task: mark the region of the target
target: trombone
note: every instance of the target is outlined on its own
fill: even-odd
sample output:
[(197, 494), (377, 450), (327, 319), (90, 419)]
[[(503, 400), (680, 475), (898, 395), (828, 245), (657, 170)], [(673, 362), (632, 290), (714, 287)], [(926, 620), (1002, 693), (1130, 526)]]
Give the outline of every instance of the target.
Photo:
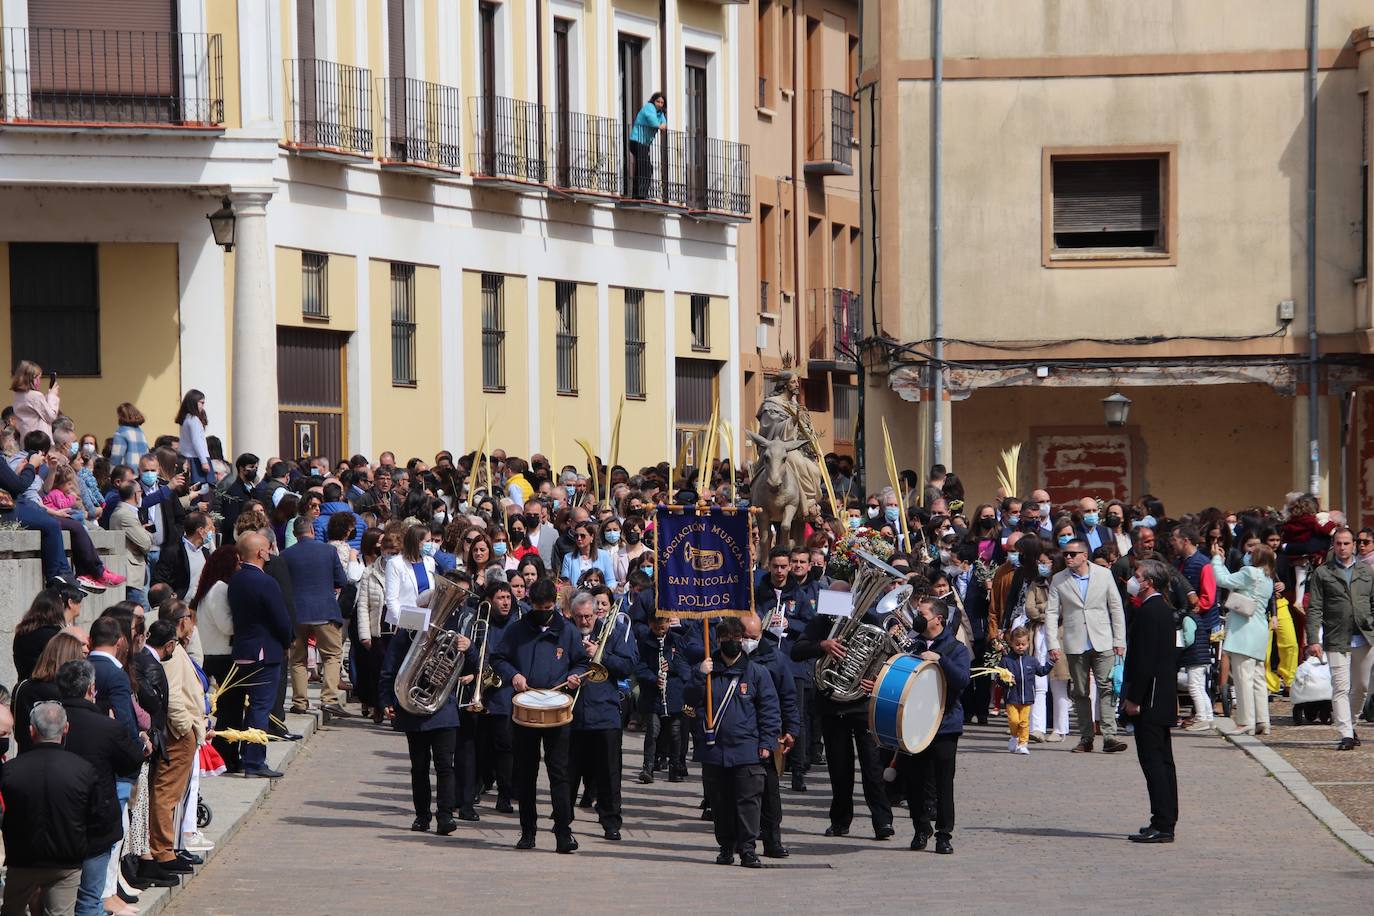
[(491, 602), (486, 599), (479, 603), (476, 615), (471, 625), (469, 638), (473, 641), (481, 640), (481, 647), (478, 660), (476, 676), (474, 677), (472, 698), (467, 702), (458, 704), (460, 708), (479, 714), (486, 710), (482, 700), (482, 692), (484, 688), (491, 690), (500, 688), (503, 684), (500, 676), (487, 663), (491, 608)]
[[(607, 646), (614, 633), (615, 626), (621, 614), (620, 612), (611, 612), (600, 622), (600, 628), (594, 632), (597, 649), (589, 663), (588, 670), (582, 677), (582, 682), (601, 683), (609, 680), (610, 674), (603, 661)], [(581, 684), (574, 695), (574, 706), (580, 696)]]

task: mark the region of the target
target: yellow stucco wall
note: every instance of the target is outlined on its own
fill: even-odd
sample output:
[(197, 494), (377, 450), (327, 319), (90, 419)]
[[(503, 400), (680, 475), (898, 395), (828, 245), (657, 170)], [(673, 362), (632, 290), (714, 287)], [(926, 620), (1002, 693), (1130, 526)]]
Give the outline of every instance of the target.
[[(329, 14), (333, 16), (336, 23), (337, 50), (333, 59), (340, 63), (358, 66), (368, 67), (370, 62), (358, 60), (356, 50), (356, 12), (353, 0), (333, 0)], [(375, 28), (380, 30), (384, 4), (373, 4), (374, 9), (370, 10), (369, 33)], [(329, 52), (325, 49), (320, 49), (321, 57), (328, 57)], [(317, 7), (317, 15), (326, 12)], [(384, 75), (375, 71), (373, 77)]]
[[(593, 284), (579, 283), (576, 297), (577, 345), (577, 395), (561, 395), (557, 393), (557, 381), (555, 281), (551, 279), (538, 279), (537, 286), (540, 333), (540, 416), (557, 423), (557, 435), (550, 447), (548, 432), (541, 431), (541, 446), (554, 448), (561, 464), (574, 463), (581, 467), (586, 461), (576, 444), (575, 439), (584, 438), (596, 449), (599, 441), (599, 400), (610, 395), (599, 390), (597, 336), (597, 287)], [(546, 421), (545, 431), (551, 427)]]
[(443, 446), (441, 407), (442, 399), (439, 270), (433, 266), (417, 266), (415, 274), (416, 322), (416, 383), (414, 387), (393, 386), (391, 358), (390, 261), (369, 260), (369, 277), (372, 365), (372, 391), (373, 441), (401, 455), (421, 455), (428, 460)]
[[(665, 385), (663, 380), (661, 343), (664, 337), (664, 295), (662, 291), (644, 291), (645, 398), (641, 400), (626, 400), (621, 421), (619, 463), (634, 472), (640, 467), (667, 459), (664, 445), (667, 422)], [(622, 394), (625, 390), (626, 362), (625, 355), (625, 312), (624, 289), (612, 287), (609, 292), (609, 325), (611, 422), (613, 427)], [(609, 463), (610, 453), (603, 457)]]
[[(73, 418), (79, 433), (91, 432), (104, 440), (115, 427), (115, 406), (126, 400), (135, 403), (148, 419), (144, 428), (150, 442), (159, 434), (177, 432), (173, 421), (180, 399), (179, 321), (179, 290), (177, 249), (175, 244), (99, 244), (97, 262), (101, 375), (97, 377), (59, 377), (62, 410)], [(9, 262), (8, 244), (0, 243), (0, 351), (10, 355), (11, 364), (24, 356), (11, 353)], [(211, 434), (225, 435), (224, 404), (207, 404)]]
[(677, 293), (675, 299), (675, 329), (676, 355), (679, 357), (725, 361), (729, 354), (729, 300), (725, 297), (711, 296), (709, 314), (708, 350), (693, 349), (691, 329), (691, 293)]
[(481, 271), (464, 271), (462, 285), (462, 302), (449, 308), (461, 308), (464, 346), (464, 390), (467, 394), (465, 400), (463, 441), (447, 444), (455, 453), (475, 450), (484, 436), (484, 423), (491, 422), (491, 447), (502, 447), (511, 455), (529, 456), (529, 430), (528, 405), (530, 401), (528, 335), (523, 331), (526, 325), (528, 284), (525, 277), (507, 275), (504, 280), (506, 342), (505, 351), (505, 393), (484, 392), (482, 388)]
[(224, 126), (229, 129), (241, 126), (239, 79), (239, 51), (237, 9), (237, 3), (213, 3), (206, 4), (206, 28), (209, 33), (221, 35), (221, 44), (224, 99)]
[[(440, 77), (439, 19), (438, 0), (424, 0), (423, 5), (424, 14), (425, 68), (423, 79), (436, 83), (441, 82)], [(451, 53), (458, 53), (457, 49), (449, 49)]]
[(346, 332), (351, 332), (357, 329), (357, 259), (348, 255), (329, 254), (327, 272), (328, 318), (324, 319), (303, 317), (301, 306), (302, 284), (302, 250), (278, 246), (275, 250), (275, 279), (276, 315), (278, 325), (324, 329)]

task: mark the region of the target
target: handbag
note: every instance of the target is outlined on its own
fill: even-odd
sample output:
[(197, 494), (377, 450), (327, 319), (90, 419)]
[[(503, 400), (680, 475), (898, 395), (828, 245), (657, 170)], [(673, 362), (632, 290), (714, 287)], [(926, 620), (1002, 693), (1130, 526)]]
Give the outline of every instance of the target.
[(1257, 603), (1254, 599), (1237, 591), (1233, 591), (1228, 594), (1224, 607), (1229, 611), (1249, 619), (1254, 615)]

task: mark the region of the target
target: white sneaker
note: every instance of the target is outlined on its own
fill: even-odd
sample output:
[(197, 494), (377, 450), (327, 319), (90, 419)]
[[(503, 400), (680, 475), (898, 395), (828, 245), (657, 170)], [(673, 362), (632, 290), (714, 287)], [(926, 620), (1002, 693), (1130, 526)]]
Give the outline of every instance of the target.
[(1030, 753), (1029, 747), (1025, 745), (1021, 745), (1016, 748), (1016, 753), (1023, 755), (1029, 755)]
[(1212, 721), (1204, 720), (1196, 720), (1184, 730), (1187, 732), (1194, 733), (1202, 733), (1212, 731), (1214, 726)]
[(1059, 743), (1063, 742), (1065, 738), (1064, 734), (1056, 732), (1051, 732), (1046, 735), (1046, 743)]
[(1018, 745), (1018, 741), (1016, 737), (1013, 736), (1009, 738), (1008, 748), (1009, 752), (1016, 752)]
[(208, 851), (215, 848), (215, 844), (211, 841), (200, 831), (183, 835), (183, 848), (192, 852), (201, 852)]

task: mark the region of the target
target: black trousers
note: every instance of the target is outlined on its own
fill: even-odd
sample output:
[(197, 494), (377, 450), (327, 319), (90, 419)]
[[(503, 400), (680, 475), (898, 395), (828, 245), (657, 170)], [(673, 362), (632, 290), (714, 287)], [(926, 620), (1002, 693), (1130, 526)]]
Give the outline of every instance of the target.
[(1174, 832), (1178, 817), (1178, 796), (1175, 764), (1173, 757), (1170, 731), (1168, 726), (1143, 721), (1138, 718), (1134, 720), (1138, 760), (1145, 778), (1150, 801), (1151, 815), (1150, 826), (1159, 831), (1170, 834)]
[(478, 790), (494, 781), (498, 792), (498, 800), (510, 801), (514, 796), (512, 781), (512, 723), (509, 715), (484, 714), (477, 717), (476, 751), (478, 778)]
[(760, 832), (761, 804), (765, 780), (764, 770), (768, 760), (760, 764), (728, 767), (703, 763), (703, 779), (713, 815), (715, 837), (721, 850), (732, 852), (753, 852)]
[(594, 793), (599, 821), (604, 831), (620, 831), (622, 824), (621, 784), (622, 780), (622, 732), (616, 729), (573, 731), (571, 735), (571, 763), (573, 774), (572, 785), (576, 786), (584, 779)]
[(455, 765), (457, 806), (464, 811), (471, 809), (480, 797), (482, 785), (478, 773), (476, 743), (479, 715), (466, 711), (459, 711), (460, 722), (456, 742)]
[(651, 150), (651, 146), (630, 139), (629, 148), (633, 163), (634, 179), (630, 197), (642, 199), (650, 196), (650, 189), (653, 177), (653, 166)]
[(765, 853), (783, 847), (781, 836), (782, 808), (780, 789), (780, 779), (776, 768), (771, 759), (763, 764), (764, 782), (760, 814), (760, 835)]
[(890, 826), (892, 822), (892, 810), (887, 798), (882, 779), (884, 763), (874, 738), (868, 730), (866, 719), (859, 712), (841, 714), (828, 713), (822, 715), (822, 727), (828, 773), (833, 795), (829, 815), (832, 826), (848, 830), (854, 815), (853, 795), (855, 758), (857, 754), (864, 796), (875, 829)]
[[(972, 723), (975, 719), (981, 724), (985, 724), (988, 718), (991, 695), (991, 678), (979, 677), (971, 680), (961, 696), (961, 701), (966, 723)], [(981, 660), (988, 649), (988, 639), (975, 639), (971, 647), (974, 664), (981, 664)]]
[[(221, 692), (216, 705), (216, 730), (255, 728), (269, 731), (269, 711), (273, 697), (278, 694), (280, 682), (284, 681), (280, 664), (251, 663), (233, 666), (235, 686)], [(266, 746), (250, 743), (232, 744), (217, 737), (213, 742), (229, 768), (237, 770), (240, 766), (259, 767), (266, 765)]]
[(800, 678), (794, 678), (797, 698), (801, 734), (794, 736), (795, 743), (788, 755), (787, 767), (794, 777), (804, 775), (810, 767), (810, 752), (815, 739), (813, 732), (813, 710), (815, 703), (815, 686), (808, 685)]
[(513, 725), (513, 783), (517, 799), (522, 834), (536, 834), (538, 821), (536, 782), (542, 755), (549, 781), (555, 834), (561, 836), (570, 835), (573, 812), (572, 787), (569, 777), (569, 753), (571, 729), (570, 725), (542, 729)]
[(954, 782), (957, 746), (959, 735), (938, 735), (926, 749), (916, 755), (900, 755), (898, 762), (899, 777), (904, 781), (908, 805), (916, 832), (931, 834), (929, 813), (932, 791), (935, 811), (935, 835), (948, 838), (955, 824)]
[(431, 793), (430, 784), (431, 762), (436, 776), (437, 794), (437, 815), (440, 820), (452, 819), (456, 801), (455, 756), (458, 728), (440, 728), (424, 731), (406, 732), (410, 760), (412, 796), (416, 818), (428, 822), (430, 818)]

